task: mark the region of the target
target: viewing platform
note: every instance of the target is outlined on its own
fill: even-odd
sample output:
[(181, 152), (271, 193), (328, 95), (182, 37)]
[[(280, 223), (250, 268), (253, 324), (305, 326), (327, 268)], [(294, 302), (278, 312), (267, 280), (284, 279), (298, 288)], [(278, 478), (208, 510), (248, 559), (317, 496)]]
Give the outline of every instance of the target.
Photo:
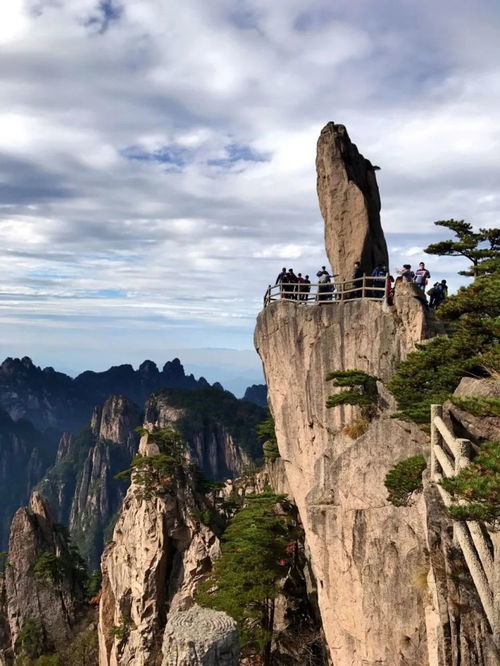
[(391, 290), (388, 276), (380, 277), (364, 276), (364, 277), (344, 282), (312, 283), (278, 283), (274, 285), (269, 285), (264, 297), (264, 308), (274, 301), (283, 300), (290, 300), (302, 305), (321, 305), (329, 303), (337, 303), (348, 300), (358, 300), (362, 299), (380, 301), (388, 300), (391, 296)]

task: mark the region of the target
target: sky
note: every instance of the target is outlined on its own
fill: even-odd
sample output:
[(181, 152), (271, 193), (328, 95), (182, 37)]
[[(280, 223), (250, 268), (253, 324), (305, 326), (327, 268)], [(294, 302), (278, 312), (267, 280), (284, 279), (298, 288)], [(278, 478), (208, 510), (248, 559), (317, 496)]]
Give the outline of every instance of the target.
[(315, 189), (315, 147), (321, 129), (329, 120), (344, 124), (362, 153), (381, 168), (377, 173), (382, 201), (382, 216), (393, 267), (423, 259), (436, 279), (446, 278), (455, 289), (463, 261), (422, 255), (423, 246), (448, 236), (432, 224), (437, 219), (463, 218), (477, 226), (498, 226), (500, 149), (500, 3), (496, 0), (355, 0), (182, 0), (8, 0), (0, 8), (0, 357), (30, 355), (36, 363), (73, 373), (149, 358), (160, 364), (178, 355), (188, 370), (241, 388), (263, 376), (251, 341), (264, 290), (285, 264), (312, 276), (325, 261), (323, 227)]

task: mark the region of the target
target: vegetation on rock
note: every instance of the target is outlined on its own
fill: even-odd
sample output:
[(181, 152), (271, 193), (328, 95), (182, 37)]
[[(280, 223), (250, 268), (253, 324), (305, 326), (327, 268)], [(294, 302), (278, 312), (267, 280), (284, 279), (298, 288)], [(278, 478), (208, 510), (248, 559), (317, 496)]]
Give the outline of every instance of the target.
[(262, 445), (264, 457), (267, 460), (273, 461), (280, 457), (275, 430), (275, 425), (273, 417), (268, 409), (266, 419), (256, 426), (257, 439), (264, 444)]
[(189, 440), (191, 436), (203, 430), (209, 422), (216, 422), (224, 426), (238, 444), (255, 460), (262, 458), (262, 450), (254, 434), (254, 428), (265, 416), (265, 409), (253, 403), (236, 399), (232, 393), (212, 387), (207, 387), (196, 391), (170, 390), (161, 391), (158, 395), (165, 396), (170, 406), (185, 409), (186, 413), (178, 425), (179, 430), (184, 438)]
[(426, 463), (423, 455), (415, 455), (399, 462), (389, 470), (384, 483), (389, 493), (387, 499), (395, 506), (408, 506), (411, 497), (414, 492), (421, 491), (423, 486), (422, 481), (422, 474), (426, 467)]
[(132, 476), (136, 488), (136, 496), (141, 500), (150, 500), (156, 495), (168, 492), (172, 487), (174, 476), (181, 466), (186, 445), (179, 433), (169, 428), (157, 429), (152, 433), (150, 441), (158, 446), (160, 453), (155, 455), (145, 456), (138, 454), (133, 459), (130, 467), (116, 475), (115, 479), (123, 479)]
[(231, 521), (223, 537), (222, 555), (214, 564), (214, 569), (201, 587), (197, 600), (200, 605), (224, 611), (236, 620), (240, 628), (243, 652), (247, 655), (263, 654), (264, 665), (268, 664), (274, 624), (275, 600), (280, 592), (279, 582), (285, 575), (294, 550), (294, 523), (290, 515), (290, 506), (283, 497), (268, 493), (246, 497), (244, 505)]
[(333, 385), (337, 387), (345, 387), (348, 389), (339, 393), (331, 395), (327, 398), (326, 407), (331, 408), (340, 405), (352, 405), (361, 407), (361, 418), (365, 421), (369, 421), (375, 416), (378, 396), (377, 383), (377, 378), (359, 370), (353, 369), (351, 370), (329, 372), (326, 377), (326, 381), (333, 381)]
[[(442, 479), (440, 483), (445, 490), (450, 493), (457, 502), (449, 506), (449, 512), (452, 517), (459, 520), (480, 520), (491, 524), (494, 529), (500, 529), (500, 441), (482, 443), (479, 452), (471, 464), (464, 468), (455, 477)], [(465, 500), (465, 503), (458, 503), (459, 500)]]
[(473, 267), (461, 273), (476, 276), (473, 283), (460, 289), (440, 306), (436, 314), (446, 325), (447, 337), (437, 337), (422, 345), (417, 345), (417, 351), (410, 354), (388, 385), (398, 402), (399, 410), (398, 416), (422, 424), (429, 423), (431, 403), (442, 403), (450, 397), (463, 376), (486, 377), (500, 371), (500, 347), (498, 340), (500, 325), (500, 229), (473, 231), (470, 224), (449, 220), (436, 223), (455, 232), (457, 239), (434, 244), (425, 249), (428, 253), (452, 256), (463, 255), (470, 259)]
[(500, 417), (500, 398), (490, 397), (461, 397), (451, 396), (450, 401), (456, 406), (476, 416), (496, 417)]

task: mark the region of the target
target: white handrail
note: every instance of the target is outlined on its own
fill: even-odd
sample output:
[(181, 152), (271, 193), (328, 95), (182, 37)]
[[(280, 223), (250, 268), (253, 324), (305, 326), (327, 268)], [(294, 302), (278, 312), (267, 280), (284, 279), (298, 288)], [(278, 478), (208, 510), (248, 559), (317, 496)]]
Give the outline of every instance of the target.
[[(481, 601), (483, 608), (496, 640), (500, 640), (500, 628), (496, 608), (497, 597), (500, 593), (496, 588), (494, 577), (495, 562), (489, 545), (484, 535), (482, 525), (476, 521), (468, 521), (462, 522), (454, 521), (454, 535), (455, 541), (462, 551), (463, 555)], [(472, 446), (470, 441), (466, 439), (456, 438), (443, 421), (443, 409), (441, 405), (431, 405), (431, 467), (430, 471), (431, 481), (436, 484), (445, 506), (450, 506), (452, 499), (439, 483), (443, 477), (451, 478), (457, 474), (470, 463)]]
[(283, 300), (294, 301), (302, 305), (322, 304), (347, 300), (353, 300), (364, 299), (381, 301), (388, 295), (388, 276), (366, 276), (343, 282), (309, 283), (300, 282), (286, 283), (280, 282), (269, 286), (264, 297), (264, 307), (274, 301)]

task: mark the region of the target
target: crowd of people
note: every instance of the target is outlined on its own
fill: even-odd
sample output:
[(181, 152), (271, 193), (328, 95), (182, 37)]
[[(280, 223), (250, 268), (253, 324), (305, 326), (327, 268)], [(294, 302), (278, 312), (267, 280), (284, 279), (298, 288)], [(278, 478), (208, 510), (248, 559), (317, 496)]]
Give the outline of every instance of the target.
[(398, 282), (406, 282), (415, 284), (417, 288), (421, 290), (426, 303), (429, 295), (428, 305), (432, 308), (438, 307), (446, 298), (448, 294), (447, 281), (444, 279), (436, 283), (426, 291), (430, 281), (431, 275), (424, 262), (420, 262), (418, 267), (414, 272), (409, 264), (404, 264), (402, 268), (397, 270), (398, 275), (395, 280), (385, 264), (378, 264), (369, 277), (364, 275), (360, 261), (356, 261), (353, 268), (351, 282), (342, 286), (342, 290), (338, 291), (335, 284), (336, 274), (330, 274), (324, 265), (316, 272), (317, 282), (317, 290), (316, 294), (311, 294), (311, 282), (309, 275), (295, 274), (292, 268), (287, 270), (284, 266), (276, 280), (276, 285), (279, 285), (281, 298), (306, 302), (312, 299), (319, 302), (333, 300), (367, 297), (383, 299), (385, 296), (391, 304), (395, 292)]

